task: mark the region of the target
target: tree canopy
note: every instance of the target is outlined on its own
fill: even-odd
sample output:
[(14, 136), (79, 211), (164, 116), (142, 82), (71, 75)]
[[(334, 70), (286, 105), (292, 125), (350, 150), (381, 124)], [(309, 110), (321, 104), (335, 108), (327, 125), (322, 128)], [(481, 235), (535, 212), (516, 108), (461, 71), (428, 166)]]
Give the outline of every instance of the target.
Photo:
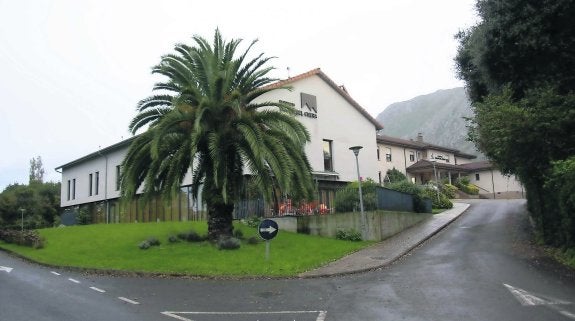
[(575, 231), (572, 224), (560, 223), (574, 221), (575, 205), (559, 195), (572, 195), (575, 191), (572, 184), (559, 185), (557, 170), (566, 175), (573, 167), (562, 164), (575, 154), (575, 52), (575, 25), (572, 21), (575, 11), (575, 0), (479, 0), (476, 7), (481, 19), (479, 24), (457, 35), (460, 44), (456, 60), (459, 77), (465, 81), (475, 115), (469, 125), (469, 138), (506, 173), (516, 174), (526, 188), (529, 209), (537, 227), (538, 237), (549, 244), (571, 247), (575, 246)]
[(237, 51), (242, 39), (224, 40), (217, 29), (212, 43), (199, 36), (193, 36), (194, 45), (176, 44), (174, 53), (163, 56), (160, 63), (151, 72), (165, 77), (165, 81), (157, 83), (153, 90), (155, 94), (139, 102), (137, 114), (128, 128), (134, 133), (144, 130), (132, 143), (123, 164), (122, 192), (125, 197), (133, 197), (141, 186), (145, 197), (154, 197), (161, 194), (164, 199), (169, 199), (178, 191), (186, 175), (191, 174), (193, 191), (196, 198), (200, 189), (208, 210), (208, 231), (211, 238), (231, 234), (233, 228), (231, 222), (234, 202), (239, 196), (244, 174), (253, 174), (253, 180), (267, 199), (271, 199), (273, 191), (277, 189), (296, 198), (310, 198), (313, 194), (314, 186), (311, 175), (311, 169), (303, 148), (310, 138), (306, 128), (295, 119), (293, 107), (281, 102), (263, 101), (263, 95), (272, 90), (283, 90), (269, 85), (278, 80), (266, 76), (274, 68), (266, 66), (270, 59), (260, 54), (249, 56), (255, 40), (242, 52)]

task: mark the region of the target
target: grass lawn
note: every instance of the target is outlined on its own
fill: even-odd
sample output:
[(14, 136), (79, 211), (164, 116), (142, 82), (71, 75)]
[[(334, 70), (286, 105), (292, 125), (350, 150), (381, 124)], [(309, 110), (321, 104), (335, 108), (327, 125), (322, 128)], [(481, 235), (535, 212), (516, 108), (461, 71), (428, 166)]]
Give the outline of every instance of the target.
[[(265, 261), (265, 241), (252, 246), (243, 240), (239, 250), (220, 250), (209, 242), (191, 243), (183, 241), (176, 243), (168, 243), (168, 237), (178, 233), (193, 230), (203, 235), (207, 234), (207, 222), (163, 222), (159, 223), (102, 224), (43, 229), (39, 230), (40, 235), (46, 239), (44, 249), (36, 249), (0, 242), (0, 247), (12, 251), (35, 261), (52, 265), (129, 271), (184, 274), (202, 276), (294, 276), (302, 272), (318, 267), (371, 244), (373, 242), (352, 242), (280, 231), (270, 244), (270, 259)], [(160, 240), (162, 244), (143, 251), (137, 245), (152, 236)], [(240, 223), (234, 223), (235, 228), (242, 231), (246, 239), (252, 236), (257, 236), (257, 230)]]

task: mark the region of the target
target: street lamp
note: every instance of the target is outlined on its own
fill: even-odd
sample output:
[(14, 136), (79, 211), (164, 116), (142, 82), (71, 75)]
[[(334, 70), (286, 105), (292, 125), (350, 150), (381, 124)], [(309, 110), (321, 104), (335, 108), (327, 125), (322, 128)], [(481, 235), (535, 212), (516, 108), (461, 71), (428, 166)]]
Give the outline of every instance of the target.
[(23, 239), (24, 223), (24, 215), (25, 209), (23, 208), (18, 209), (21, 211), (21, 236)]
[(437, 194), (437, 198), (439, 204), (440, 201), (439, 187), (438, 176), (436, 172), (436, 169), (435, 165), (436, 161), (434, 159), (432, 162), (434, 171), (435, 183), (436, 183), (435, 187)]
[(358, 177), (359, 190), (360, 208), (362, 224), (362, 235), (364, 240), (367, 240), (368, 236), (367, 229), (367, 219), (364, 210), (363, 201), (362, 190), (360, 173), (359, 166), (358, 157), (359, 151), (364, 147), (360, 146), (353, 146), (348, 149), (352, 150), (355, 156), (356, 160), (357, 175)]

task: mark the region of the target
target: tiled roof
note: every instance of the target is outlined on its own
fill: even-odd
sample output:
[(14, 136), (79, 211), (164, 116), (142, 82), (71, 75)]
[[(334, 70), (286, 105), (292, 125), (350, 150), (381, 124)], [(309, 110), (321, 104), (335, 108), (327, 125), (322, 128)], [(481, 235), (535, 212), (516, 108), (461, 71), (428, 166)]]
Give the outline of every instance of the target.
[(349, 95), (345, 89), (339, 86), (324, 73), (322, 72), (320, 68), (317, 68), (287, 79), (281, 80), (277, 82), (264, 87), (271, 89), (280, 88), (303, 79), (316, 75), (326, 82), (329, 85), (349, 103), (366, 118), (375, 126), (377, 130), (383, 129), (383, 125), (381, 124), (374, 118), (358, 103)]
[(425, 142), (423, 142), (398, 138), (385, 135), (377, 135), (377, 142), (380, 143), (386, 144), (403, 147), (408, 147), (421, 150), (428, 149), (432, 149), (454, 153), (456, 156), (473, 159), (477, 156), (463, 153), (456, 149), (451, 148), (437, 145)]
[(477, 161), (479, 162), (474, 162), (466, 164), (458, 165), (461, 167), (466, 169), (470, 171), (474, 171), (490, 169), (494, 168), (493, 164), (489, 161)]

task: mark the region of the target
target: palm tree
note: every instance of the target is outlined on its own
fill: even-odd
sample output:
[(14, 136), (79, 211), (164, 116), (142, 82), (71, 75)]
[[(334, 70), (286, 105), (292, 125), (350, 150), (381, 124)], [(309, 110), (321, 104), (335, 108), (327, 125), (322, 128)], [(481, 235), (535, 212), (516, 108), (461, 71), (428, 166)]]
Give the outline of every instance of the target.
[(241, 39), (234, 39), (228, 42), (223, 40), (220, 32), (216, 29), (213, 44), (198, 36), (193, 37), (196, 46), (181, 44), (175, 46), (175, 53), (163, 56), (159, 65), (153, 68), (152, 73), (165, 76), (168, 80), (156, 84), (153, 89), (156, 94), (139, 102), (137, 112), (129, 127), (133, 134), (147, 126), (146, 130), (134, 139), (123, 162), (122, 195), (131, 199), (141, 187), (145, 198), (160, 196), (168, 200), (177, 193), (186, 174), (191, 171), (193, 195), (196, 199), (201, 186), (208, 213), (208, 236), (212, 239), (233, 233), (232, 214), (235, 202), (239, 197), (243, 176), (248, 172), (266, 199), (270, 201), (274, 187), (296, 198), (311, 198), (314, 188), (309, 162), (303, 149), (310, 136), (305, 127), (295, 119), (293, 107), (279, 102), (253, 102), (257, 97), (277, 88), (269, 85), (277, 80), (266, 76), (273, 68), (264, 66), (270, 59), (260, 54), (249, 60), (247, 56), (256, 41), (252, 42), (242, 54), (235, 55)]

